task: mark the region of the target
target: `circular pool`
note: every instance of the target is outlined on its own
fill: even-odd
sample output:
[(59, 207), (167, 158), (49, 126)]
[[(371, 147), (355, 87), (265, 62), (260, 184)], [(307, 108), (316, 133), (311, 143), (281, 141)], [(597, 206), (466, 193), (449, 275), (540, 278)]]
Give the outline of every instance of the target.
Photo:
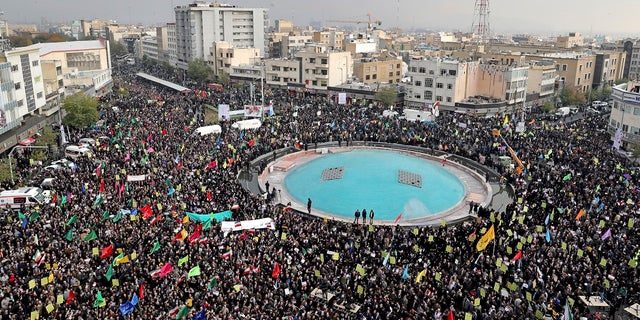
[(284, 175), (283, 188), (297, 202), (306, 204), (308, 198), (312, 199), (312, 208), (347, 219), (353, 219), (356, 210), (375, 210), (375, 220), (388, 220), (393, 221), (402, 213), (401, 221), (417, 219), (436, 214), (453, 207), (462, 201), (465, 195), (465, 187), (459, 179), (436, 162), (389, 150), (355, 149), (346, 151), (326, 154), (296, 166)]

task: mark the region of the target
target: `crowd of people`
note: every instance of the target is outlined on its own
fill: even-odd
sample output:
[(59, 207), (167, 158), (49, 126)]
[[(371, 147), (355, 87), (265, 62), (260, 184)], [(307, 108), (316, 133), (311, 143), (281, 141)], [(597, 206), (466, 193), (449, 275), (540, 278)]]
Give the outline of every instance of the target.
[[(239, 132), (224, 121), (222, 133), (201, 137), (192, 131), (205, 123), (203, 104), (241, 106), (251, 101), (247, 87), (229, 86), (222, 92), (208, 92), (205, 96), (173, 92), (136, 79), (131, 72), (121, 72), (112, 93), (103, 96), (102, 127), (72, 131), (71, 142), (86, 136), (98, 138), (92, 157), (78, 159), (74, 170), (57, 172), (52, 203), (15, 212), (5, 210), (0, 237), (0, 319), (84, 319), (396, 319), (532, 319), (543, 316), (560, 319), (567, 305), (575, 317), (597, 318), (581, 305), (578, 296), (598, 296), (610, 303), (612, 311), (637, 301), (640, 285), (637, 270), (638, 235), (633, 224), (637, 214), (638, 170), (612, 148), (605, 118), (588, 118), (569, 123), (546, 123), (527, 118), (524, 132), (504, 131), (505, 138), (526, 165), (520, 176), (494, 162), (495, 156), (508, 155), (502, 143), (490, 130), (503, 124), (504, 115), (488, 118), (457, 114), (441, 115), (436, 126), (381, 116), (383, 108), (373, 101), (355, 100), (340, 106), (332, 96), (275, 89), (265, 90), (266, 101), (273, 101), (277, 116), (266, 117), (261, 128)], [(487, 204), (479, 209), (484, 217), (453, 225), (405, 227), (323, 220), (290, 209), (243, 189), (235, 178), (254, 158), (297, 143), (309, 145), (329, 141), (379, 141), (423, 146), (463, 156), (499, 170), (514, 190), (514, 201), (502, 210), (494, 210)], [(202, 222), (189, 218), (186, 212), (204, 215), (231, 210), (233, 221), (273, 218), (274, 228), (225, 233), (217, 221)], [(480, 252), (475, 245), (492, 226), (496, 237)]]

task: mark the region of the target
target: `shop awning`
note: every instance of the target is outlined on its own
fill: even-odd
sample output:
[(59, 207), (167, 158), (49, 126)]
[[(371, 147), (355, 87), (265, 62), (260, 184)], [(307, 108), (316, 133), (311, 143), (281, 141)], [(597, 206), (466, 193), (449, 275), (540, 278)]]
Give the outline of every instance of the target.
[(17, 143), (24, 146), (28, 146), (34, 143), (35, 141), (35, 139), (31, 137), (27, 137), (22, 139)]

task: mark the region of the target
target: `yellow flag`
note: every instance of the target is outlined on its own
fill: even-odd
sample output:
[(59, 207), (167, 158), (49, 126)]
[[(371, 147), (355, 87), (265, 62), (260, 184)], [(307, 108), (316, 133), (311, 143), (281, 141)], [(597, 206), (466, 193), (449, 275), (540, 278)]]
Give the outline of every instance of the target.
[(486, 233), (481, 237), (476, 246), (477, 250), (477, 251), (481, 251), (485, 249), (490, 242), (495, 239), (495, 235), (494, 226), (492, 225)]
[(418, 274), (416, 278), (416, 282), (415, 280), (416, 283), (420, 283), (422, 279), (426, 274), (426, 269), (424, 269), (419, 273)]

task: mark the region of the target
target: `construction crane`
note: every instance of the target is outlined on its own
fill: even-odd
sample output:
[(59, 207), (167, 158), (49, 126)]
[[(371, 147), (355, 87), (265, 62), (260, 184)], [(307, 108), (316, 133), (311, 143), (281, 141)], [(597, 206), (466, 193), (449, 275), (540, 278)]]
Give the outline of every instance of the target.
[(502, 135), (500, 129), (493, 129), (492, 131), (493, 135), (499, 137), (502, 141), (505, 146), (506, 146), (507, 150), (516, 164), (516, 166), (514, 170), (517, 175), (523, 174), (522, 173), (524, 169), (524, 165), (523, 164), (515, 152), (506, 141)]
[(367, 35), (370, 35), (375, 28), (375, 26), (379, 26), (383, 23), (379, 20), (373, 20), (371, 14), (367, 14), (368, 20), (327, 20), (327, 22), (344, 23), (348, 23), (361, 24), (366, 23), (367, 25)]

